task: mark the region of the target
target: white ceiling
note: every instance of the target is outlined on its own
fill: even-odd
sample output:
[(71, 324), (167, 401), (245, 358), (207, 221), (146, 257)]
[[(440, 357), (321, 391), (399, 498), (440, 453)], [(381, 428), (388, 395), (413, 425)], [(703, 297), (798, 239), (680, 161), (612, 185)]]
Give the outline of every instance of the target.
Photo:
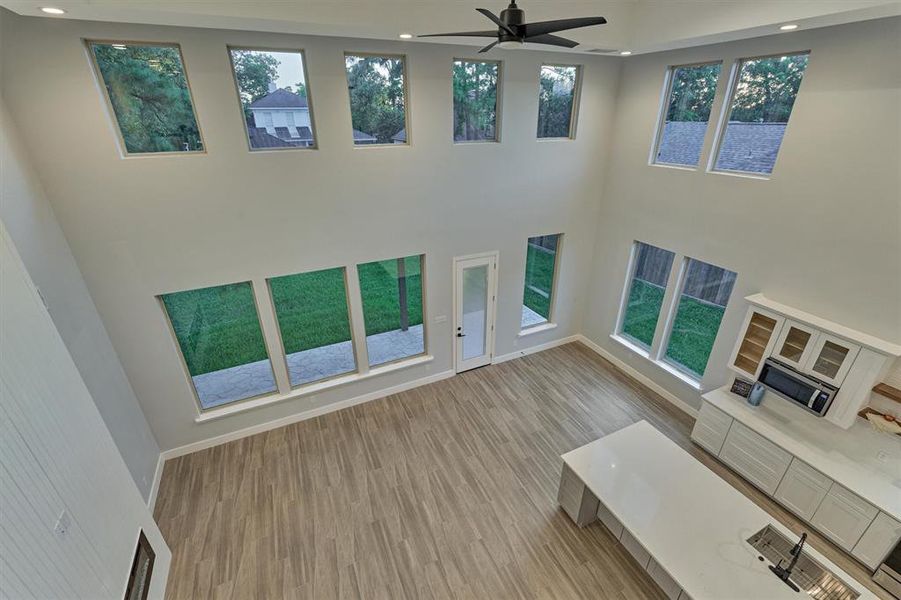
[[(382, 39), (396, 39), (400, 32), (418, 34), (450, 31), (491, 29), (491, 23), (473, 10), (481, 6), (499, 14), (507, 0), (77, 0), (0, 0), (1, 5), (21, 15), (184, 26), (238, 29)], [(799, 24), (799, 29), (812, 28), (901, 14), (901, 0), (521, 0), (519, 6), (526, 11), (527, 22), (579, 16), (606, 16), (607, 25), (563, 33), (582, 44), (572, 51), (629, 49), (635, 54), (752, 37), (778, 32), (778, 26), (789, 22)], [(431, 38), (410, 43), (445, 43), (485, 45), (485, 38)], [(68, 11), (63, 17), (47, 16), (39, 10), (41, 6), (54, 6)]]

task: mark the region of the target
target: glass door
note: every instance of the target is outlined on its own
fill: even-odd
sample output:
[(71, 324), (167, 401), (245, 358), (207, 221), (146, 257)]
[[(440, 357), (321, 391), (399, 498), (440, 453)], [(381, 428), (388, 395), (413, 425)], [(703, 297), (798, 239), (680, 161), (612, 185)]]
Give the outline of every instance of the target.
[(861, 348), (857, 345), (827, 334), (822, 334), (815, 344), (814, 349), (806, 363), (804, 370), (821, 380), (839, 387)]
[(790, 366), (801, 369), (808, 360), (815, 346), (819, 333), (814, 329), (793, 321), (788, 321), (784, 326), (776, 346), (776, 359)]
[(455, 368), (458, 373), (490, 363), (493, 355), (494, 335), (494, 310), (496, 299), (496, 254), (472, 258), (455, 259)]
[(774, 314), (770, 314), (758, 309), (751, 309), (746, 317), (744, 335), (739, 341), (733, 353), (731, 364), (735, 370), (752, 380), (756, 379), (764, 360), (769, 354), (775, 337), (782, 323), (782, 318)]

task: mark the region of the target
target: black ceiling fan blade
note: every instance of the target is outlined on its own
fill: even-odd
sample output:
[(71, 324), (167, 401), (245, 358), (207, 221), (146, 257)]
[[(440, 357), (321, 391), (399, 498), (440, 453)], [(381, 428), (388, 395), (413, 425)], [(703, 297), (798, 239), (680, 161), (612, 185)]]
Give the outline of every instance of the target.
[(488, 18), (496, 24), (497, 24), (499, 28), (507, 33), (512, 36), (516, 37), (520, 37), (520, 34), (504, 22), (497, 16), (490, 11), (486, 9), (482, 8), (478, 8), (475, 10)]
[(575, 18), (529, 23), (522, 25), (521, 30), (523, 33), (523, 37), (527, 39), (534, 36), (552, 33), (566, 30), (604, 24), (608, 21), (603, 17), (585, 17), (581, 18)]
[(543, 35), (532, 36), (525, 38), (525, 42), (558, 46), (569, 48), (577, 47), (580, 43), (559, 36), (548, 34), (541, 34)]
[(447, 37), (451, 36), (466, 37), (497, 37), (498, 33), (495, 29), (490, 31), (481, 31), (459, 32), (442, 33), (417, 35), (417, 37)]
[(479, 53), (484, 53), (489, 51), (490, 50), (500, 42), (496, 41), (495, 41), (484, 47), (479, 50)]

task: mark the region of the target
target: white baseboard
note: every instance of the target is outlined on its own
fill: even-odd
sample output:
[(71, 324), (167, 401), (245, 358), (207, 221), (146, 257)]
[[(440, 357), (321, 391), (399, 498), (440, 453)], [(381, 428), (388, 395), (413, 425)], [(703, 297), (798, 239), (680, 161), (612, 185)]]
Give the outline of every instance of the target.
[(218, 436), (166, 450), (161, 453), (161, 463), (166, 460), (206, 449), (232, 441), (309, 419), (381, 398), (445, 379), (455, 375), (454, 370), (448, 370), (394, 386), (307, 410), (291, 415)]
[(572, 336), (581, 343), (645, 386), (649, 388), (684, 412), (696, 419), (698, 415), (698, 411), (687, 403), (646, 376), (582, 334)]
[(162, 452), (158, 458), (158, 459), (147, 503), (149, 509), (152, 515), (154, 510), (162, 475), (165, 460)]
[(573, 335), (533, 346), (507, 354), (495, 356), (491, 364), (497, 364), (521, 357), (580, 340), (582, 336), (578, 335)]

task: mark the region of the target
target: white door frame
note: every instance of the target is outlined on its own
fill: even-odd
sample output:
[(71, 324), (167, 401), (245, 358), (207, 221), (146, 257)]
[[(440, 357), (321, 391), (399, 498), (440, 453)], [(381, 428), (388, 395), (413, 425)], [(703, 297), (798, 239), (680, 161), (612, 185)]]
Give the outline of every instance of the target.
[[(499, 252), (495, 251), (462, 256), (454, 258), (452, 275), (453, 281), (453, 314), (452, 331), (454, 366), (455, 372), (459, 373), (474, 368), (492, 363), (494, 358), (496, 313), (498, 280), (497, 271)], [(488, 265), (488, 292), (486, 316), (485, 345), (485, 355), (467, 360), (462, 359), (462, 338), (458, 336), (458, 328), (462, 327), (460, 297), (462, 293), (461, 283), (462, 265), (466, 261), (485, 260)]]

